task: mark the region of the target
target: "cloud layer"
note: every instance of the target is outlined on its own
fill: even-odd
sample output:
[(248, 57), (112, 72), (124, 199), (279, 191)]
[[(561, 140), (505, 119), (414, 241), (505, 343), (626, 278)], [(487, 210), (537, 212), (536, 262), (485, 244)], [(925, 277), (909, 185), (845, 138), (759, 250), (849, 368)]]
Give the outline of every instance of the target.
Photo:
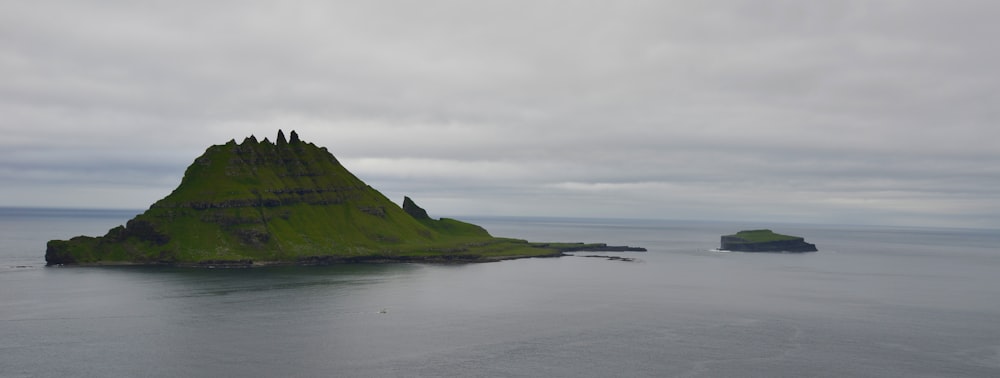
[(196, 2), (148, 2), (88, 1), (7, 2), (0, 5), (0, 124), (4, 137), (0, 142), (0, 205), (142, 208), (170, 192), (188, 164), (208, 146), (254, 134), (272, 138), (278, 128), (297, 130), (304, 139), (327, 147), (356, 174), (392, 198), (410, 195), (433, 213), (617, 217), (1000, 227), (1000, 131), (997, 127), (1000, 54), (991, 41), (1000, 31), (993, 17), (1000, 7), (992, 2), (599, 1), (438, 1), (293, 2), (244, 1)]

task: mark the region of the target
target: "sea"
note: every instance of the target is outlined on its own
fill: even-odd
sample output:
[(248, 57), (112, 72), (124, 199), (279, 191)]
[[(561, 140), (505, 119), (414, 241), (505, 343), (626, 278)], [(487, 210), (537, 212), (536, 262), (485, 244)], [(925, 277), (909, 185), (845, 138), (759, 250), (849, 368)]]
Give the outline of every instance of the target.
[[(540, 241), (600, 242), (649, 248), (647, 252), (577, 253), (573, 256), (452, 265), (405, 263), (239, 269), (144, 267), (45, 267), (45, 242), (80, 235), (100, 235), (133, 217), (139, 211), (0, 208), (0, 377), (1000, 377), (1000, 230), (650, 220), (478, 217), (459, 218), (485, 227), (494, 235)], [(820, 251), (802, 254), (715, 252), (721, 235), (752, 228), (769, 228), (780, 233), (802, 236)], [(634, 261), (611, 260), (590, 255), (629, 257)]]

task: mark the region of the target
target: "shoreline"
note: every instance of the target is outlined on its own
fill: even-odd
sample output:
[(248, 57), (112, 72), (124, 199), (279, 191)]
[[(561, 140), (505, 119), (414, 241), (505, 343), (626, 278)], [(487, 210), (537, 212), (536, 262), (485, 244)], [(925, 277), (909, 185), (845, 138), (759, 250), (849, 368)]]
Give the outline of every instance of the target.
[(568, 245), (563, 243), (532, 243), (536, 246), (551, 248), (556, 252), (545, 254), (497, 256), (489, 256), (474, 254), (464, 254), (421, 256), (404, 255), (400, 256), (374, 255), (343, 257), (345, 256), (306, 256), (293, 261), (257, 261), (249, 259), (233, 260), (209, 260), (197, 262), (150, 262), (106, 261), (66, 264), (46, 264), (45, 267), (119, 267), (124, 266), (147, 267), (166, 267), (216, 269), (233, 269), (287, 266), (325, 266), (343, 264), (384, 264), (407, 263), (448, 264), (463, 264), (495, 262), (531, 258), (552, 258), (572, 256), (571, 252), (647, 252), (647, 248), (626, 246), (611, 246), (601, 243), (586, 244), (582, 243), (573, 243)]

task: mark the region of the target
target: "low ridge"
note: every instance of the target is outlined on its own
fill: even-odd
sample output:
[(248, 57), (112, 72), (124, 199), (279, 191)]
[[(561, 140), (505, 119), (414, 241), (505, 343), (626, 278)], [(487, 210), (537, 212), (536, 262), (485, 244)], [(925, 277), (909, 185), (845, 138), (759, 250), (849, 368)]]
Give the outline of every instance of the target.
[(294, 130), (288, 140), (280, 129), (274, 143), (251, 136), (238, 143), (234, 140), (210, 147), (188, 167), (180, 184), (174, 191), (122, 226), (115, 227), (102, 237), (79, 236), (68, 240), (48, 241), (45, 259), (49, 265), (160, 264), (202, 266), (243, 266), (277, 264), (319, 264), (368, 261), (492, 261), (522, 257), (557, 256), (567, 251), (601, 249), (603, 244), (553, 243), (530, 243), (523, 240), (493, 237), (482, 227), (448, 218), (433, 219), (408, 196), (399, 206), (349, 172), (326, 148), (302, 141)]

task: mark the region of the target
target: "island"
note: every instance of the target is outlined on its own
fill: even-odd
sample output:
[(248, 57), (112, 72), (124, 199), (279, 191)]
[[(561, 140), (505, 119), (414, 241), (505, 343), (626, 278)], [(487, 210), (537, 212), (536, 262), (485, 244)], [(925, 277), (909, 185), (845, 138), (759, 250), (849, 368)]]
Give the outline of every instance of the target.
[(646, 251), (639, 247), (609, 246), (603, 243), (534, 243), (519, 239), (492, 237), (483, 227), (449, 218), (434, 219), (408, 196), (399, 206), (352, 174), (325, 148), (301, 140), (294, 130), (287, 139), (280, 129), (275, 141), (257, 140), (255, 136), (210, 147), (187, 168), (178, 187), (134, 218), (98, 237), (82, 236), (48, 242), (45, 255), (47, 265), (160, 265), (206, 267), (242, 267), (276, 265), (318, 265), (359, 262), (483, 262), (532, 257), (552, 257), (575, 251)]
[(744, 230), (732, 235), (726, 235), (721, 237), (721, 243), (720, 250), (729, 251), (754, 252), (814, 252), (818, 250), (815, 245), (804, 241), (804, 238), (800, 237), (778, 234), (768, 229), (761, 229), (759, 230)]

